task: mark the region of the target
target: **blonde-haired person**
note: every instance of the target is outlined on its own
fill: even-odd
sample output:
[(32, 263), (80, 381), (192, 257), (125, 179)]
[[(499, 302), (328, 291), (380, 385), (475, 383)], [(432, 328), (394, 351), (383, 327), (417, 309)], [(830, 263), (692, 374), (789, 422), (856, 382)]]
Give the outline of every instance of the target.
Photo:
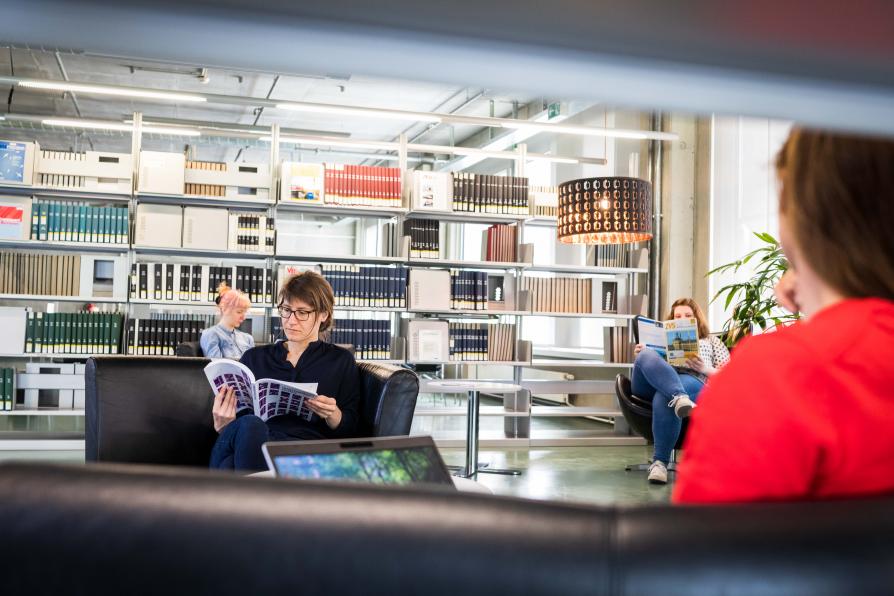
[(685, 451), (673, 497), (675, 502), (731, 502), (828, 499), (891, 493), (894, 489), (894, 377), (894, 235), (890, 230), (894, 217), (894, 140), (793, 129), (777, 158), (776, 167), (780, 185), (779, 219), (781, 244), (791, 267), (776, 292), (790, 308), (806, 316), (802, 321), (774, 332), (744, 339), (736, 348), (736, 358), (708, 385), (688, 430)]
[(247, 295), (240, 291), (229, 287), (226, 283), (221, 283), (218, 288), (218, 296), (216, 300), (220, 315), (219, 323), (204, 330), (200, 338), (200, 343), (204, 356), (210, 358), (224, 358), (239, 360), (246, 351), (254, 346), (254, 340), (251, 335), (238, 330), (239, 326), (243, 323), (251, 307), (251, 302)]
[(212, 411), (214, 426), (219, 435), (213, 449), (210, 464), (212, 468), (248, 471), (267, 469), (260, 446), (270, 440), (325, 439), (355, 436), (359, 428), (360, 375), (354, 357), (348, 350), (320, 339), (320, 333), (330, 328), (333, 323), (334, 296), (330, 284), (319, 273), (308, 271), (290, 277), (281, 288), (278, 297), (278, 311), (286, 339), (247, 350), (240, 360), (259, 378), (269, 378), (290, 382), (318, 384), (316, 398), (307, 402), (314, 414), (310, 421), (291, 414), (274, 417), (265, 422), (253, 414), (236, 414), (233, 390), (222, 389), (215, 398)]
[(699, 339), (699, 356), (687, 361), (687, 367), (673, 367), (661, 356), (653, 350), (637, 344), (634, 351), (636, 356), (631, 378), (631, 389), (636, 396), (653, 401), (652, 425), (654, 444), (654, 453), (648, 476), (649, 483), (667, 484), (667, 465), (682, 428), (682, 419), (690, 414), (707, 379), (715, 374), (717, 370), (729, 361), (729, 352), (721, 340), (710, 335), (705, 316), (697, 303), (690, 298), (679, 298), (671, 306), (667, 319), (692, 318), (697, 319)]

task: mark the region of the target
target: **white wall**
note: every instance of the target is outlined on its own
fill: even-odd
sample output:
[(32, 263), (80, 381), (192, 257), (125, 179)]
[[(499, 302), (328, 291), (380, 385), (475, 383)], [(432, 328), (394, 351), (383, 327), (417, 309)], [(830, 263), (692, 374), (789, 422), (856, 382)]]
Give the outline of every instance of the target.
[[(762, 244), (752, 233), (767, 232), (778, 238), (777, 187), (773, 163), (791, 127), (792, 123), (758, 118), (728, 117), (713, 116), (711, 127), (710, 239), (709, 270), (740, 258), (746, 253)], [(744, 267), (735, 278), (732, 274), (710, 276), (708, 280), (708, 296), (713, 297), (719, 288), (734, 281), (746, 279), (751, 275), (751, 269)], [(709, 324), (712, 331), (719, 331), (729, 316), (720, 299), (709, 306)]]

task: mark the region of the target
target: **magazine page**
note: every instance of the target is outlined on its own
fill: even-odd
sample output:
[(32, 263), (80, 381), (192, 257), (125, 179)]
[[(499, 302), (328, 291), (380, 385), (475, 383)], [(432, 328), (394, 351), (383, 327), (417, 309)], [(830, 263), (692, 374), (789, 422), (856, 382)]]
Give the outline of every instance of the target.
[(249, 368), (237, 361), (224, 359), (217, 359), (209, 363), (204, 369), (205, 374), (216, 395), (222, 386), (228, 386), (235, 389), (237, 400), (237, 411), (245, 409), (254, 409), (253, 386), (255, 379), (253, 374)]
[(698, 356), (698, 333), (697, 320), (693, 318), (682, 318), (663, 322), (667, 337), (667, 361), (673, 366), (686, 366), (686, 360)]
[(657, 352), (662, 358), (667, 359), (667, 336), (662, 322), (640, 316), (637, 318), (638, 338), (638, 343)]
[(257, 382), (257, 404), (255, 414), (265, 421), (273, 417), (288, 414), (293, 414), (310, 421), (313, 414), (305, 402), (316, 397), (317, 383), (292, 383), (270, 379), (262, 379)]

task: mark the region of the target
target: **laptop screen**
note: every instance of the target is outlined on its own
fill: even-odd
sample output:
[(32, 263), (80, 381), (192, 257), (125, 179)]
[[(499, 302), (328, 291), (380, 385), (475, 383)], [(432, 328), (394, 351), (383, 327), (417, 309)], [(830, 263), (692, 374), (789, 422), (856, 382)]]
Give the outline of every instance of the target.
[(272, 443), (265, 444), (265, 455), (276, 476), (285, 478), (323, 480), (391, 485), (426, 484), (430, 485), (453, 486), (452, 478), (430, 437), (397, 437), (342, 441), (303, 441)]

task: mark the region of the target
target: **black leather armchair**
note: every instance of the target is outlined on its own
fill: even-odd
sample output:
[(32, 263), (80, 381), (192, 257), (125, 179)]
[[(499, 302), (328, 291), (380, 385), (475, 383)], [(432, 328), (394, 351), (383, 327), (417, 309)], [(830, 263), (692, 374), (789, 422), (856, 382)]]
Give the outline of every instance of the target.
[(0, 463), (0, 557), (5, 567), (3, 594), (203, 594), (244, 596), (248, 594), (363, 595), (491, 596), (496, 594), (555, 595), (664, 595), (713, 594), (809, 596), (891, 594), (894, 577), (894, 497), (817, 503), (784, 503), (731, 506), (670, 507), (665, 505), (606, 507), (541, 502), (483, 495), (241, 477), (227, 474), (102, 464), (85, 466)]
[[(210, 360), (203, 358), (120, 356), (90, 357), (86, 367), (86, 460), (92, 461), (165, 464), (206, 467), (217, 435), (213, 428), (211, 413), (213, 394), (202, 369)], [(405, 435), (409, 433), (419, 389), (418, 377), (410, 370), (383, 365), (364, 363), (360, 365), (362, 383), (360, 436), (384, 436)]]
[[(620, 408), (627, 423), (634, 432), (645, 439), (650, 444), (654, 443), (652, 428), (652, 402), (633, 394), (630, 380), (625, 374), (617, 374), (615, 382), (615, 388)], [(674, 449), (681, 449), (688, 426), (688, 419), (684, 419), (681, 432)], [(627, 465), (627, 471), (636, 470), (640, 471), (647, 470), (650, 463)], [(669, 470), (675, 470), (675, 464), (672, 460), (668, 466)]]

